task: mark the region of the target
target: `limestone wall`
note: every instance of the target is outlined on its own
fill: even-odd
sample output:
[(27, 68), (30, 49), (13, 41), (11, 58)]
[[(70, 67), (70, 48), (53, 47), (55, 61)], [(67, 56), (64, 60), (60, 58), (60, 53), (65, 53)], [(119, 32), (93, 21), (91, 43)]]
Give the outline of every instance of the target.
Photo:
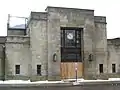
[(3, 79), (4, 72), (3, 68), (4, 70), (4, 63), (3, 65), (4, 61), (4, 44), (0, 44), (0, 79)]
[[(36, 80), (45, 79), (47, 78), (47, 70), (48, 68), (47, 69), (48, 57), (48, 50), (47, 46), (48, 48), (47, 43), (48, 43), (47, 38), (47, 22), (46, 24), (47, 20), (47, 13), (43, 12), (32, 12), (31, 15), (30, 23), (29, 27), (30, 31), (30, 49), (32, 53), (32, 80)], [(37, 64), (41, 65), (41, 74), (43, 75), (39, 76), (41, 75), (37, 75)]]
[[(106, 51), (107, 55), (105, 56), (104, 54), (106, 53), (98, 54), (99, 58), (97, 57), (96, 65), (98, 66), (99, 64), (103, 64), (103, 73), (100, 74), (99, 71), (98, 67), (97, 70), (97, 75), (94, 75), (90, 77), (93, 79), (100, 79), (98, 78), (102, 79), (115, 78), (120, 78), (120, 60), (119, 62), (120, 58), (120, 38), (117, 38), (113, 39), (108, 39), (107, 42), (107, 51)], [(112, 71), (112, 64), (116, 64), (116, 71), (114, 74)], [(105, 59), (104, 58), (103, 60), (101, 55), (104, 55)], [(102, 42), (102, 46), (104, 43), (105, 42)], [(102, 50), (106, 50), (106, 48), (104, 49)]]
[[(60, 47), (61, 43), (60, 45), (60, 27), (76, 27), (83, 28), (83, 32), (82, 45), (83, 49), (82, 51), (84, 54), (83, 60), (84, 62), (84, 75), (89, 75), (87, 74), (92, 73), (91, 71), (95, 72), (94, 67), (94, 64), (91, 65), (93, 65), (91, 68), (88, 63), (88, 58), (89, 54), (93, 54), (95, 50), (95, 44), (93, 40), (94, 38), (95, 33), (94, 16), (94, 11), (92, 10), (75, 9), (69, 8), (53, 7), (48, 7), (46, 10), (48, 13), (48, 28), (47, 26), (48, 32), (48, 73), (49, 77), (54, 76), (60, 76), (60, 64), (61, 60)], [(52, 56), (54, 52), (57, 52), (58, 60), (57, 62), (53, 62), (52, 60)]]
[(86, 79), (97, 79), (101, 74), (99, 70), (99, 64), (103, 64), (103, 67), (104, 71), (103, 69), (104, 76), (105, 78), (105, 73), (107, 76), (108, 72), (108, 59), (107, 54), (108, 56), (107, 44), (107, 40), (106, 25), (106, 17), (98, 16), (94, 16), (94, 22), (95, 28), (95, 32), (90, 32), (95, 34), (93, 34), (93, 39), (92, 39), (94, 43), (93, 44), (93, 45), (95, 49), (93, 51), (94, 53), (93, 54), (92, 61), (89, 61), (88, 59), (87, 63), (89, 72), (90, 73), (86, 74)]
[(96, 54), (95, 52), (96, 58), (95, 56), (96, 60), (96, 74), (100, 74), (99, 69), (99, 64), (103, 64), (104, 72), (104, 73), (108, 73), (107, 69), (108, 69), (107, 65), (108, 67), (107, 63), (108, 65), (107, 58), (107, 53), (108, 55), (107, 48), (107, 39), (106, 24), (106, 18), (101, 16), (95, 16), (95, 27), (96, 33), (94, 39), (94, 40), (96, 44), (96, 51), (95, 49)]
[(109, 70), (108, 68), (108, 73), (112, 73), (112, 64), (116, 64), (116, 73), (120, 74), (118, 73), (120, 73), (120, 38), (115, 38), (117, 39), (108, 39), (108, 54), (109, 52), (108, 57), (108, 66)]
[[(30, 17), (28, 33), (30, 37), (30, 49), (32, 53), (32, 74), (33, 78), (46, 77), (48, 74), (48, 79), (60, 79), (60, 72), (61, 53), (60, 46), (61, 48), (60, 31), (60, 27), (74, 27), (83, 28), (82, 35), (82, 53), (83, 57), (82, 57), (84, 65), (84, 76), (94, 75), (99, 74), (98, 65), (103, 63), (105, 64), (104, 67), (106, 68), (107, 66), (107, 45), (106, 26), (106, 17), (94, 16), (94, 10), (80, 9), (67, 8), (57, 7), (48, 7), (46, 10), (46, 12), (32, 12)], [(37, 64), (41, 64), (42, 66), (42, 76), (37, 76), (36, 69)], [(53, 54), (56, 53), (57, 55), (57, 62), (53, 62)], [(92, 61), (89, 61), (89, 55), (92, 54), (93, 56)], [(105, 73), (107, 73), (107, 68), (105, 71)]]
[(3, 80), (4, 78), (4, 72), (5, 72), (4, 68), (4, 64), (5, 58), (4, 60), (5, 56), (4, 53), (5, 55), (4, 51), (5, 53), (5, 45), (6, 37), (5, 36), (1, 36), (0, 39), (0, 80)]
[[(24, 37), (20, 36), (7, 36), (7, 39), (5, 45), (6, 48), (4, 49), (6, 50), (5, 53), (6, 53), (5, 60), (5, 71), (6, 69), (5, 73), (6, 79), (28, 79), (30, 77), (31, 71), (31, 54), (29, 48), (30, 47), (29, 43), (30, 45), (29, 41), (29, 37), (25, 37), (24, 35)], [(18, 75), (15, 74), (15, 65), (20, 65), (20, 74)]]

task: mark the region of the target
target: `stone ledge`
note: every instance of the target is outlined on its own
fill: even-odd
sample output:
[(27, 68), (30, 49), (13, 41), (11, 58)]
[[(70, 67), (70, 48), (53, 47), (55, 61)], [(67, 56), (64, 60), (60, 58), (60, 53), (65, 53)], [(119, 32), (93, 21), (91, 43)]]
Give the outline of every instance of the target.
[(120, 78), (120, 74), (114, 73), (116, 74), (104, 74), (94, 75), (90, 74), (92, 75), (86, 75), (84, 79), (89, 80), (94, 80), (98, 79), (107, 80), (110, 78)]
[(58, 75), (54, 76), (48, 76), (48, 81), (57, 81), (61, 80), (61, 77)]
[(16, 75), (6, 75), (5, 78), (5, 80), (29, 80), (30, 78), (28, 76)]
[(7, 43), (24, 43), (29, 44), (30, 42), (30, 38), (26, 36), (8, 36), (6, 42)]
[(30, 78), (31, 82), (36, 81), (40, 81), (47, 80), (47, 76), (31, 76)]

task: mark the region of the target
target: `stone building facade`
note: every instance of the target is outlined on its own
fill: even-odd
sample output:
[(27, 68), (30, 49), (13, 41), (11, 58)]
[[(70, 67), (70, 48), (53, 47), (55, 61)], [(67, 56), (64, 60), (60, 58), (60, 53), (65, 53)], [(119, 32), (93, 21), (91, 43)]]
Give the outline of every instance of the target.
[[(78, 75), (78, 78), (92, 79), (96, 79), (100, 78), (102, 79), (106, 79), (110, 77), (120, 77), (119, 73), (120, 71), (120, 60), (119, 62), (120, 54), (120, 48), (119, 50), (120, 44), (120, 40), (119, 38), (115, 39), (111, 39), (107, 40), (106, 21), (106, 17), (102, 16), (94, 16), (94, 10), (82, 9), (73, 8), (57, 7), (52, 7), (50, 6), (46, 8), (45, 12), (31, 12), (28, 22), (27, 29), (8, 29), (7, 32), (7, 36), (5, 37), (0, 37), (0, 39), (4, 39), (0, 41), (0, 64), (1, 62), (0, 75), (1, 79), (20, 79), (43, 80), (57, 80), (69, 78), (75, 78), (76, 76), (76, 71)], [(78, 48), (74, 47), (74, 42), (71, 41), (67, 43), (67, 39), (71, 40), (75, 37), (77, 38), (77, 30), (80, 34), (80, 35), (79, 39), (80, 43), (75, 42), (75, 45), (78, 45)], [(63, 38), (61, 33), (62, 29), (65, 35), (67, 31), (71, 30), (70, 32), (75, 31), (75, 36), (69, 33), (68, 38), (65, 38), (66, 36)], [(64, 41), (64, 45), (62, 45), (62, 41)], [(75, 58), (79, 61), (74, 61), (75, 59)], [(66, 44), (70, 43), (67, 47)], [(74, 56), (70, 56), (71, 55), (75, 55), (75, 57)], [(75, 39), (76, 42), (78, 40), (76, 39)], [(74, 50), (70, 52), (70, 50)], [(67, 54), (65, 53), (63, 52), (67, 52)]]

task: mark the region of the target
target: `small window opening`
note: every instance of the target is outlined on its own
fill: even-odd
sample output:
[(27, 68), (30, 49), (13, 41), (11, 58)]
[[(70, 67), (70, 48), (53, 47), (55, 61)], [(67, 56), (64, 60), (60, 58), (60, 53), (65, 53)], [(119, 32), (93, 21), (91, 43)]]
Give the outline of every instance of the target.
[(37, 65), (37, 75), (41, 75), (41, 65)]
[(99, 64), (99, 72), (102, 73), (103, 73), (103, 64)]
[(116, 65), (114, 64), (112, 64), (112, 73), (115, 73), (116, 71)]
[(15, 68), (16, 74), (20, 74), (20, 65), (15, 65)]

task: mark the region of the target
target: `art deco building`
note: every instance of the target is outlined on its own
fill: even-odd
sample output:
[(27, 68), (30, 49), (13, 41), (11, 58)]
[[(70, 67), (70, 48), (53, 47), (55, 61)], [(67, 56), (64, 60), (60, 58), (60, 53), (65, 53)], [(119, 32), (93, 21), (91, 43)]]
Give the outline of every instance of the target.
[(97, 78), (106, 79), (110, 77), (119, 77), (120, 61), (120, 48), (119, 50), (120, 44), (120, 39), (111, 39), (107, 40), (106, 29), (106, 17), (102, 16), (94, 16), (94, 10), (84, 9), (71, 8), (57, 7), (52, 7), (50, 6), (46, 8), (45, 12), (31, 12), (30, 16), (28, 20), (27, 24), (25, 24), (25, 28), (13, 28), (9, 27), (10, 22), (8, 25), (7, 36), (5, 37), (0, 37), (1, 47), (0, 49), (1, 51), (0, 55), (1, 57), (0, 64), (1, 62), (0, 74), (1, 78), (8, 79), (21, 79), (42, 80), (56, 80), (72, 78), (76, 78), (76, 72), (77, 74), (77, 78), (94, 79), (99, 79)]

